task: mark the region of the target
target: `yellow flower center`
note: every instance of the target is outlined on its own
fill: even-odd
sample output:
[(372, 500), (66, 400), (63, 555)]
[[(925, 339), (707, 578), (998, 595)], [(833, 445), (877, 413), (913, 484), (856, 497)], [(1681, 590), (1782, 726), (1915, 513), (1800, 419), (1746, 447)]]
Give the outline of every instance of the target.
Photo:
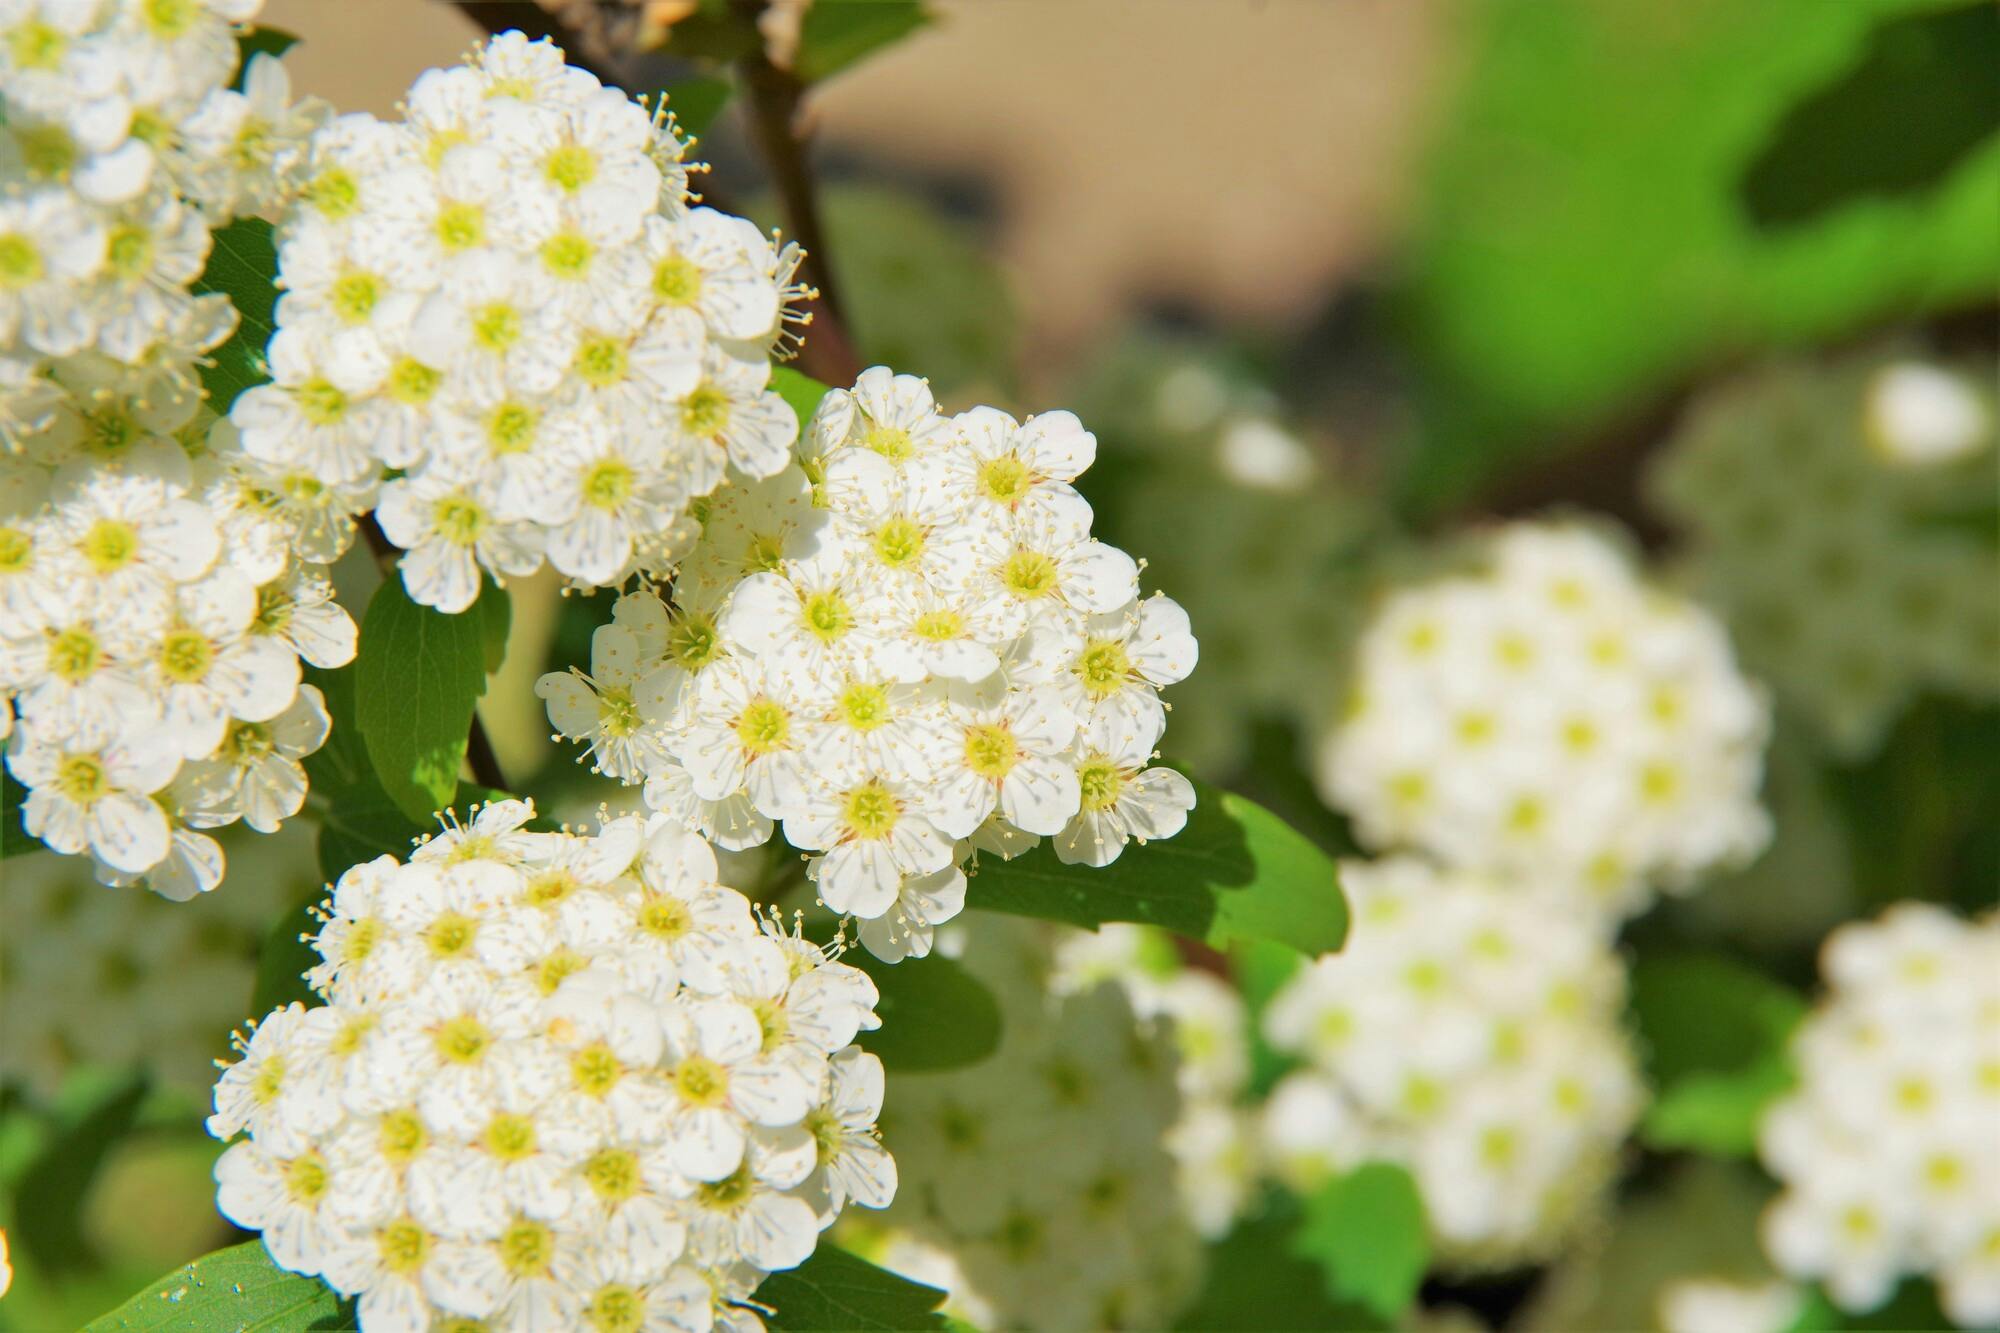
[(908, 431), (897, 427), (873, 426), (864, 435), (863, 444), (871, 450), (893, 462), (901, 463), (914, 455), (914, 444)]
[(886, 689), (878, 685), (866, 683), (852, 683), (843, 690), (837, 702), (837, 714), (846, 725), (858, 731), (870, 731), (880, 727), (893, 719)]
[(441, 246), (450, 251), (461, 251), (480, 245), (486, 237), (486, 220), (483, 206), (475, 203), (461, 202), (446, 205), (439, 211), (435, 224), (435, 234)]
[(750, 702), (739, 717), (735, 729), (740, 743), (745, 751), (752, 756), (762, 756), (784, 748), (791, 737), (789, 713), (782, 705), (766, 697), (760, 697)]
[(580, 489), (586, 503), (599, 510), (616, 511), (632, 496), (637, 476), (628, 464), (616, 458), (606, 458), (594, 463), (585, 474)]
[(434, 1038), (435, 1048), (442, 1059), (450, 1063), (466, 1065), (478, 1062), (490, 1047), (493, 1039), (490, 1033), (478, 1019), (470, 1015), (462, 1015), (446, 1021), (435, 1031)]
[(579, 1090), (592, 1097), (601, 1098), (608, 1094), (622, 1078), (623, 1068), (615, 1055), (605, 1043), (599, 1042), (581, 1048), (572, 1056), (571, 1069), (573, 1082)]
[(628, 354), (624, 341), (609, 335), (600, 335), (585, 339), (580, 343), (575, 362), (575, 370), (578, 377), (591, 387), (602, 388), (618, 383), (625, 378), (628, 365)]
[(967, 767), (978, 776), (993, 781), (1003, 780), (1020, 759), (1019, 747), (1009, 728), (1000, 724), (983, 724), (968, 728), (965, 737), (964, 753)]
[(162, 673), (172, 681), (187, 684), (199, 682), (208, 674), (214, 655), (211, 643), (205, 636), (191, 629), (178, 629), (170, 632), (163, 637), (157, 656)]
[(594, 1193), (601, 1198), (616, 1201), (632, 1198), (639, 1191), (642, 1184), (637, 1157), (632, 1151), (621, 1149), (605, 1149), (590, 1157), (582, 1168), (583, 1177)]
[(544, 160), (544, 171), (546, 178), (566, 192), (574, 193), (595, 179), (598, 165), (595, 155), (589, 148), (575, 144), (565, 144), (553, 149)]
[(728, 1089), (728, 1071), (722, 1066), (704, 1056), (696, 1054), (684, 1058), (673, 1072), (672, 1079), (676, 1092), (689, 1105), (700, 1107), (712, 1107), (720, 1105), (726, 1100)]
[(555, 1254), (554, 1233), (547, 1225), (525, 1218), (518, 1218), (502, 1233), (497, 1246), (502, 1266), (515, 1277), (543, 1277), (549, 1273)]
[(981, 493), (997, 503), (1012, 505), (1026, 494), (1034, 477), (1028, 466), (1010, 454), (981, 463), (977, 473), (977, 484)]
[(692, 916), (685, 904), (669, 896), (659, 896), (647, 901), (638, 914), (638, 924), (644, 932), (664, 940), (673, 940), (683, 935), (692, 927)]
[(409, 406), (424, 406), (435, 395), (442, 381), (442, 373), (408, 356), (404, 356), (395, 363), (387, 377), (386, 392), (397, 401)]
[(728, 397), (713, 384), (705, 383), (696, 387), (682, 404), (681, 413), (683, 427), (686, 432), (697, 437), (714, 438), (727, 426), (730, 414)]
[(446, 497), (438, 501), (433, 511), (433, 528), (435, 533), (451, 544), (462, 547), (475, 546), (487, 526), (487, 515), (482, 506), (462, 494)]
[(584, 1316), (595, 1333), (639, 1333), (645, 1322), (645, 1305), (639, 1294), (631, 1287), (616, 1283), (599, 1288), (584, 1308)]
[(471, 949), (478, 927), (477, 920), (460, 913), (448, 911), (435, 918), (424, 934), (430, 951), (436, 959), (449, 959), (463, 956)]
[(329, 1187), (329, 1174), (325, 1160), (317, 1151), (309, 1151), (286, 1164), (284, 1173), (286, 1190), (289, 1197), (299, 1203), (311, 1204), (323, 1197)]
[(150, 268), (155, 247), (151, 233), (144, 228), (133, 224), (126, 224), (114, 228), (109, 235), (107, 246), (107, 257), (110, 267), (118, 277), (128, 280), (141, 276)]
[(677, 664), (691, 672), (699, 670), (714, 658), (720, 643), (713, 617), (704, 613), (690, 612), (683, 615), (672, 624), (668, 636), (668, 654)]
[(38, 19), (31, 18), (15, 26), (6, 36), (10, 59), (18, 68), (52, 72), (59, 67), (68, 47), (68, 37), (63, 31)]
[(358, 184), (353, 175), (343, 168), (334, 166), (323, 171), (304, 188), (303, 197), (308, 204), (330, 219), (338, 220), (350, 216), (358, 209), (360, 192)]
[(845, 798), (842, 806), (845, 825), (850, 836), (862, 840), (874, 840), (886, 837), (895, 826), (900, 814), (900, 802), (880, 781), (871, 780), (852, 789)]
[(96, 637), (83, 627), (72, 627), (52, 637), (49, 641), (47, 659), (48, 670), (55, 676), (70, 683), (79, 682), (94, 673), (102, 660), (102, 652)]
[(345, 322), (352, 324), (364, 323), (373, 312), (383, 293), (383, 284), (376, 275), (362, 271), (350, 271), (335, 281), (330, 292), (330, 302), (336, 315)]
[(589, 270), (595, 249), (588, 239), (576, 232), (559, 232), (544, 242), (540, 251), (542, 261), (547, 269), (557, 277), (566, 280), (574, 280), (581, 277)]
[(1076, 660), (1075, 671), (1087, 693), (1100, 699), (1116, 692), (1127, 682), (1132, 670), (1132, 663), (1122, 643), (1107, 638), (1090, 641)]
[(60, 762), (53, 784), (58, 794), (78, 805), (89, 806), (112, 790), (108, 774), (99, 759), (89, 755), (69, 755)]
[(1057, 568), (1054, 560), (1045, 554), (1024, 548), (1018, 548), (1002, 565), (1000, 572), (1003, 586), (1016, 596), (1024, 598), (1040, 598), (1053, 592), (1057, 584)]
[(130, 524), (118, 519), (100, 518), (94, 522), (81, 543), (81, 550), (91, 567), (101, 574), (113, 573), (129, 565), (138, 555), (140, 545), (138, 531)]
[(873, 547), (879, 559), (890, 568), (900, 568), (917, 560), (923, 553), (926, 543), (926, 534), (923, 528), (908, 518), (898, 517), (885, 522), (873, 536)]
[(488, 352), (502, 353), (520, 338), (522, 331), (522, 320), (518, 310), (505, 302), (495, 302), (485, 306), (474, 315), (472, 322), (472, 333), (475, 341)]
[(412, 1219), (403, 1218), (389, 1224), (377, 1232), (378, 1249), (384, 1268), (396, 1275), (409, 1275), (421, 1269), (429, 1256), (431, 1244), (429, 1234)]
[(838, 591), (826, 591), (813, 594), (806, 598), (802, 610), (805, 627), (817, 638), (826, 643), (831, 643), (841, 638), (853, 627), (853, 614), (846, 600)]
[(483, 1144), (487, 1151), (500, 1161), (518, 1161), (534, 1154), (537, 1147), (537, 1135), (533, 1121), (526, 1116), (502, 1112), (490, 1121), (483, 1138)]
[(384, 1157), (393, 1164), (402, 1165), (412, 1161), (427, 1145), (429, 1136), (421, 1120), (413, 1110), (400, 1109), (384, 1114), (378, 1129), (378, 1145)]
[(324, 377), (314, 377), (292, 391), (294, 400), (302, 416), (310, 423), (317, 426), (327, 426), (339, 422), (344, 416), (349, 405), (347, 395)]
[(11, 526), (0, 525), (0, 573), (12, 574), (22, 572), (30, 566), (33, 553), (33, 540), (29, 533)]
[(677, 254), (666, 256), (657, 263), (653, 276), (652, 289), (658, 300), (664, 304), (679, 306), (689, 305), (698, 300), (702, 287), (701, 270), (691, 261)]
[(1078, 768), (1077, 773), (1081, 797), (1081, 808), (1086, 811), (1099, 812), (1111, 808), (1119, 798), (1125, 784), (1124, 776), (1116, 764), (1107, 759), (1089, 760)]

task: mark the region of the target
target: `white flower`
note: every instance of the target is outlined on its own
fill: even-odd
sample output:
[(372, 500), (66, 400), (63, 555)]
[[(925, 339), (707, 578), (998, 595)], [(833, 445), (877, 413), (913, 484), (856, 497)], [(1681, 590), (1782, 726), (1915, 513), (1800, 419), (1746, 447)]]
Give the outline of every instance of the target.
[(543, 535), (532, 523), (502, 519), (461, 475), (450, 469), (433, 467), (419, 476), (391, 481), (383, 489), (377, 515), (385, 534), (407, 552), (398, 564), (411, 599), (452, 615), (465, 610), (478, 597), (482, 567), (498, 576), (530, 574), (540, 561)]
[(148, 683), (163, 707), (163, 724), (176, 733), (186, 758), (199, 759), (217, 749), (232, 718), (254, 723), (269, 722), (286, 709), (297, 695), (300, 679), (299, 659), (285, 644), (272, 638), (247, 634), (259, 602), (255, 588), (233, 569), (221, 568), (199, 581), (181, 586), (175, 618), (151, 639), (148, 649)]
[(576, 671), (548, 673), (536, 681), (536, 694), (547, 702), (550, 717), (562, 736), (588, 741), (596, 770), (626, 782), (643, 781), (652, 761), (664, 759), (659, 730), (665, 719), (667, 681), (661, 668), (644, 660), (634, 633), (615, 624), (601, 626), (592, 635), (591, 675)]
[(1109, 724), (1097, 724), (1084, 733), (1074, 762), (1079, 794), (1079, 811), (1057, 835), (1054, 846), (1058, 858), (1066, 862), (1102, 867), (1118, 857), (1128, 841), (1170, 837), (1179, 832), (1195, 804), (1195, 793), (1189, 779), (1172, 769), (1146, 766), (1153, 755), (1150, 732)]
[(18, 340), (44, 355), (61, 356), (78, 352), (93, 339), (96, 327), (88, 309), (87, 281), (97, 275), (106, 260), (107, 238), (104, 227), (64, 192), (51, 190), (0, 201), (0, 340), (11, 345)]
[(699, 380), (680, 401), (677, 416), (670, 424), (677, 447), (684, 452), (692, 469), (691, 491), (698, 494), (709, 492), (722, 480), (725, 463), (750, 478), (772, 477), (785, 469), (798, 436), (798, 419), (784, 399), (767, 388), (771, 367), (766, 355), (746, 356), (734, 347), (717, 344), (706, 350)]
[(876, 775), (861, 775), (843, 787), (817, 786), (798, 809), (784, 818), (785, 836), (796, 847), (825, 853), (816, 861), (816, 877), (822, 897), (834, 911), (868, 917), (882, 916), (897, 900), (905, 878), (940, 872), (952, 862), (952, 840), (934, 823), (929, 795), (914, 785)]
[(1695, 605), (1646, 588), (1618, 549), (1587, 529), (1518, 523), (1496, 534), (1483, 572), (1421, 584), (1388, 600), (1362, 639), (1348, 715), (1323, 745), (1319, 777), (1329, 801), (1354, 814), (1362, 839), (1372, 847), (1420, 849), (1453, 865), (1504, 870), (1525, 884), (1570, 885), (1578, 899), (1615, 916), (1639, 909), (1655, 888), (1685, 893), (1712, 867), (1741, 862), (1763, 848), (1770, 822), (1756, 800), (1769, 721), (1762, 693), (1739, 673), (1721, 626)]
[(1347, 947), (1297, 972), (1272, 999), (1262, 1018), (1264, 1036), (1280, 1051), (1304, 1057), (1313, 1071), (1289, 1078), (1264, 1112), (1269, 1148), (1278, 1172), (1308, 1191), (1327, 1175), (1372, 1158), (1400, 1162), (1412, 1170), (1446, 1265), (1473, 1269), (1532, 1261), (1560, 1247), (1587, 1219), (1615, 1175), (1617, 1148), (1638, 1112), (1640, 1095), (1630, 1044), (1620, 1027), (1623, 973), (1593, 919), (1558, 910), (1559, 893), (1522, 899), (1522, 889), (1489, 875), (1438, 869), (1417, 859), (1341, 864), (1356, 924)]
[(175, 781), (175, 791), (184, 795), (187, 820), (196, 827), (209, 827), (239, 819), (258, 832), (271, 833), (303, 807), (308, 781), (299, 760), (323, 746), (331, 725), (321, 693), (312, 685), (299, 685), (292, 703), (269, 721), (231, 720), (214, 752), (184, 766)]
[(1798, 1086), (1765, 1110), (1759, 1126), (1759, 1156), (1785, 1188), (1763, 1218), (1764, 1250), (1784, 1275), (1820, 1281), (1841, 1308), (1860, 1312), (1877, 1306), (1907, 1273), (1933, 1276), (1947, 1314), (1958, 1324), (1977, 1327), (2000, 1317), (2000, 1287), (1993, 1282), (1990, 1240), (2000, 1226), (1994, 1190), (2000, 1179), (2000, 1153), (1987, 1129), (2000, 1106), (2000, 1090), (1989, 1075), (2000, 1052), (1994, 977), (2000, 954), (2000, 921), (1990, 916), (1969, 923), (1929, 904), (1902, 903), (1870, 922), (1847, 925), (1829, 937), (1821, 962), (1830, 993), (1792, 1038)]
[(171, 780), (182, 758), (172, 734), (149, 727), (133, 735), (97, 741), (86, 737), (41, 736), (24, 729), (15, 732), (6, 760), (11, 774), (31, 790), (21, 812), (24, 829), (57, 851), (72, 854), (88, 851), (116, 870), (137, 873), (149, 869), (167, 855), (172, 838), (166, 813), (150, 798)]

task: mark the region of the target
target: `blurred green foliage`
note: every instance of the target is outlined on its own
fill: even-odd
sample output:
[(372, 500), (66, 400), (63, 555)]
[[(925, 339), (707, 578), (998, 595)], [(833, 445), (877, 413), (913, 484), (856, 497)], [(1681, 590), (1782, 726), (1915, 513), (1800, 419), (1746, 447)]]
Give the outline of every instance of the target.
[[(1664, 5), (1613, 0), (1461, 0), (1447, 29), (1464, 34), (1469, 72), (1440, 115), (1440, 134), (1425, 168), (1395, 312), (1414, 365), (1423, 429), (1401, 485), (1415, 510), (1462, 500), (1503, 472), (1578, 436), (1694, 371), (1740, 354), (1834, 338), (1883, 318), (1909, 317), (1990, 298), (2000, 253), (1994, 194), (2000, 139), (1989, 131), (1992, 65), (1956, 34), (1964, 19), (1914, 25), (1906, 19), (1976, 9), (1992, 25), (1991, 6), (1929, 0), (1678, 0)], [(1835, 143), (1801, 105), (1822, 104), (1856, 71), (1883, 70), (1893, 86), (1922, 86), (1943, 114), (1897, 112), (1863, 85), (1862, 116)], [(1865, 164), (1906, 156), (1930, 162), (1935, 178), (1869, 189)], [(1919, 150), (1924, 133), (1932, 145), (1956, 135), (1957, 151)]]

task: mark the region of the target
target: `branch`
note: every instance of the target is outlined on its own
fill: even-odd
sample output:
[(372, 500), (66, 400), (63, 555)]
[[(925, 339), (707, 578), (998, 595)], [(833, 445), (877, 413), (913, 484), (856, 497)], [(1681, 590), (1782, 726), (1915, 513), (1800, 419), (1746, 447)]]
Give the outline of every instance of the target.
[[(738, 61), (738, 71), (749, 105), (752, 130), (768, 166), (793, 237), (805, 251), (801, 276), (819, 291), (817, 300), (809, 304), (814, 324), (798, 358), (804, 371), (827, 383), (841, 386), (853, 382), (861, 368), (848, 328), (818, 204), (815, 181), (807, 162), (806, 144), (799, 113), (804, 87), (794, 73), (773, 64), (761, 39)], [(754, 28), (768, 0), (730, 0), (735, 13)]]

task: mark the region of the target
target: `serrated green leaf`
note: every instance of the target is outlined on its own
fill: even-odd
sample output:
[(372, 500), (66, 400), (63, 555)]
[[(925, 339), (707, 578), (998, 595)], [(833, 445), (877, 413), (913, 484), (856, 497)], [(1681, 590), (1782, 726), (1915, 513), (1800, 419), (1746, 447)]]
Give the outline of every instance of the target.
[(1320, 1266), (1329, 1296), (1336, 1302), (1354, 1302), (1387, 1320), (1396, 1321), (1409, 1307), (1431, 1258), (1424, 1210), (1416, 1185), (1404, 1167), (1385, 1163), (1369, 1163), (1328, 1182), (1307, 1201), (1304, 1222), (1291, 1240), (1291, 1252)]
[(870, 974), (881, 994), (875, 1009), (883, 1021), (879, 1030), (861, 1033), (858, 1044), (877, 1055), (890, 1072), (917, 1073), (954, 1069), (981, 1061), (998, 1049), (1003, 1021), (997, 1000), (986, 986), (955, 961), (938, 954), (888, 965), (861, 951), (844, 959)]
[(818, 0), (806, 12), (801, 25), (798, 48), (792, 67), (799, 78), (808, 83), (819, 83), (930, 22), (930, 15), (920, 0)]
[(321, 1002), (305, 981), (304, 973), (321, 962), (320, 956), (307, 939), (317, 934), (320, 923), (313, 910), (319, 901), (318, 897), (289, 910), (275, 922), (261, 945), (251, 1008), (251, 1016), (260, 1016), (295, 1001), (311, 1007)]
[(1746, 1155), (1754, 1151), (1757, 1120), (1765, 1106), (1789, 1086), (1791, 1077), (1787, 1052), (1790, 1035), (1807, 1012), (1805, 1002), (1788, 987), (1720, 955), (1682, 953), (1641, 958), (1632, 971), (1630, 1006), (1654, 1099), (1638, 1129), (1641, 1141), (1660, 1149), (1696, 1149), (1720, 1155)]
[(399, 577), (382, 582), (365, 613), (354, 671), (356, 722), (382, 789), (410, 819), (428, 824), (432, 813), (450, 804), (456, 792), (474, 709), (486, 686), (487, 616), (476, 604), (460, 615), (447, 615), (411, 601)]
[(280, 57), (300, 40), (296, 35), (279, 28), (261, 25), (238, 34), (239, 67), (231, 88), (242, 90), (251, 59), (259, 54)]
[(318, 1333), (322, 1330), (350, 1330), (357, 1326), (353, 1304), (338, 1297), (323, 1281), (282, 1270), (274, 1263), (260, 1240), (213, 1252), (162, 1276), (132, 1299), (88, 1324), (82, 1333), (187, 1333), (192, 1330), (235, 1330), (239, 1333)]
[(771, 1274), (757, 1289), (752, 1300), (771, 1312), (764, 1317), (767, 1327), (780, 1333), (900, 1333), (907, 1330), (943, 1330), (945, 1320), (936, 1312), (947, 1294), (940, 1290), (910, 1281), (824, 1242), (803, 1265), (789, 1271)]
[(787, 366), (779, 366), (773, 369), (771, 386), (792, 408), (797, 416), (802, 430), (811, 419), (821, 400), (829, 390), (828, 386)]
[(1090, 928), (1116, 921), (1158, 925), (1225, 951), (1238, 941), (1271, 940), (1310, 956), (1339, 949), (1347, 931), (1347, 911), (1332, 859), (1268, 811), (1246, 799), (1195, 780), (1197, 803), (1183, 830), (1172, 838), (1127, 846), (1117, 860), (1103, 868), (1065, 865), (1046, 843), (1009, 861), (983, 856), (969, 881), (968, 907), (1050, 919)]
[(92, 1268), (99, 1261), (82, 1227), (82, 1209), (91, 1187), (109, 1152), (133, 1125), (149, 1087), (144, 1073), (119, 1073), (104, 1085), (87, 1088), (87, 1101), (72, 1114), (61, 1116), (54, 1130), (22, 1173), (13, 1197), (13, 1217), (33, 1223), (16, 1229), (15, 1240), (23, 1255), (47, 1274), (67, 1274)]
[(734, 85), (729, 79), (718, 77), (693, 77), (671, 85), (666, 90), (668, 108), (674, 115), (677, 124), (684, 134), (698, 137), (704, 133), (727, 104), (734, 92)]
[(206, 268), (193, 285), (195, 293), (223, 293), (238, 311), (239, 323), (232, 337), (210, 355), (214, 364), (201, 367), (201, 378), (212, 409), (224, 416), (241, 391), (267, 381), (265, 352), (273, 332), (272, 310), (278, 293), (274, 284), (277, 262), (270, 224), (258, 218), (243, 218), (214, 231)]

